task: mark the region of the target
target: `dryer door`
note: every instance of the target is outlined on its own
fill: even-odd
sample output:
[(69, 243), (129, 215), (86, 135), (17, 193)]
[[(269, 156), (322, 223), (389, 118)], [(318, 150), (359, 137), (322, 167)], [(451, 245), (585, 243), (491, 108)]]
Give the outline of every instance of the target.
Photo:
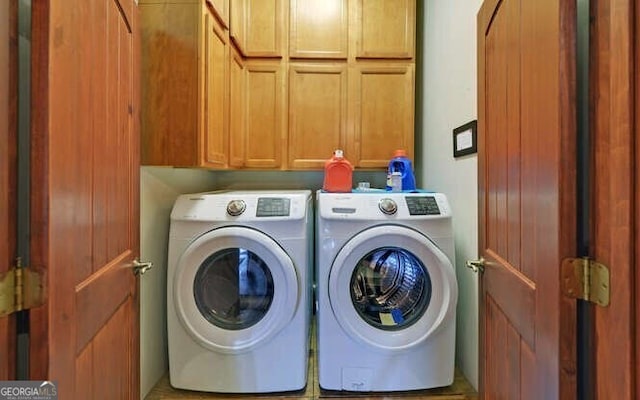
[(409, 228), (389, 225), (374, 227), (360, 233), (347, 242), (335, 259), (329, 275), (329, 294), (332, 311), (341, 326), (349, 336), (377, 349), (395, 351), (411, 349), (435, 333), (446, 322), (455, 319), (455, 308), (457, 300), (457, 285), (453, 266), (447, 256), (430, 240), (420, 233)]
[(199, 237), (189, 245), (178, 261), (173, 289), (174, 306), (183, 326), (201, 345), (218, 352), (233, 353), (247, 351), (268, 340), (285, 326), (293, 318), (299, 297), (299, 282), (292, 260), (277, 242), (261, 232), (245, 227), (226, 227), (211, 231)]

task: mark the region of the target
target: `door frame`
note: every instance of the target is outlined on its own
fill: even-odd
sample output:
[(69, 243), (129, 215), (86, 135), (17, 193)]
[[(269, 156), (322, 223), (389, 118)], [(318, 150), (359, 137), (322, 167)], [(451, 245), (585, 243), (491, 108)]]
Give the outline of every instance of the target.
[(594, 307), (594, 338), (595, 346), (594, 363), (595, 375), (591, 385), (597, 399), (620, 398), (637, 398), (638, 392), (640, 352), (636, 345), (640, 342), (640, 334), (637, 330), (637, 322), (640, 315), (640, 299), (635, 298), (636, 288), (640, 286), (640, 276), (633, 270), (638, 271), (640, 252), (640, 222), (639, 209), (640, 167), (638, 163), (640, 144), (637, 139), (640, 132), (640, 101), (640, 87), (638, 71), (640, 64), (640, 49), (638, 32), (634, 27), (640, 23), (640, 8), (635, 0), (596, 0), (591, 2), (590, 84), (592, 145), (591, 150), (592, 201), (591, 214), (591, 257), (609, 267), (611, 292), (609, 307)]
[[(17, 183), (17, 133), (18, 67), (18, 0), (9, 0), (1, 3), (0, 15), (3, 25), (0, 40), (0, 56), (4, 59), (0, 69), (0, 125), (0, 277), (13, 266), (16, 255), (17, 235), (16, 231)], [(6, 317), (0, 317), (0, 354), (6, 355), (0, 358), (0, 380), (10, 380), (16, 377), (16, 318), (14, 313)]]

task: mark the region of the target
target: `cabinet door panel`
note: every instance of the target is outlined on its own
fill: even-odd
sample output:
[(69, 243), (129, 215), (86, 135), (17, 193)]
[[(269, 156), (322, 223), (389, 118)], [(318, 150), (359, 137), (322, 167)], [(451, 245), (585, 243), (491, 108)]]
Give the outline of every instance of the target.
[(355, 166), (365, 168), (386, 167), (395, 149), (406, 149), (408, 157), (413, 158), (414, 138), (414, 64), (394, 65), (374, 65), (364, 66), (360, 65), (352, 69), (350, 101), (353, 126), (353, 135), (347, 148)]
[(289, 79), (289, 129), (288, 166), (293, 169), (322, 169), (324, 161), (330, 157), (335, 149), (339, 148), (343, 149), (345, 145), (347, 114), (347, 64), (337, 65), (331, 65), (295, 64), (290, 66)]
[(283, 0), (245, 0), (245, 11), (244, 31), (245, 35), (244, 44), (244, 55), (248, 57), (283, 57), (282, 41), (283, 31), (286, 25), (285, 22)]
[(224, 28), (229, 28), (229, 4), (230, 0), (205, 0), (209, 8), (213, 11), (220, 22)]
[(348, 46), (348, 2), (344, 0), (290, 0), (290, 45), (289, 56), (293, 58), (325, 58), (346, 59)]
[(246, 120), (245, 166), (251, 168), (276, 168), (281, 166), (281, 149), (286, 127), (284, 119), (283, 64), (278, 61), (274, 62), (258, 62), (251, 60), (247, 60), (246, 67)]
[(203, 164), (212, 167), (224, 167), (227, 163), (228, 123), (228, 71), (229, 47), (226, 32), (209, 13), (205, 13), (205, 19), (204, 23), (205, 31), (205, 96), (204, 103), (205, 107), (204, 118), (204, 157)]
[(245, 86), (245, 71), (244, 62), (241, 56), (233, 49), (230, 59), (230, 86), (229, 101), (230, 107), (229, 130), (229, 164), (233, 167), (240, 167), (244, 166), (245, 152), (246, 127)]
[[(193, 166), (199, 163), (199, 122), (202, 104), (200, 103), (201, 91), (200, 75), (202, 67), (199, 63), (200, 52), (199, 22), (202, 18), (202, 6), (196, 3), (159, 4), (141, 0), (139, 7), (140, 18), (141, 48), (141, 161), (143, 165), (160, 165)], [(169, 54), (172, 62), (166, 62)]]
[(230, 0), (230, 38), (236, 46), (241, 54), (246, 54), (246, 12), (247, 0)]
[(416, 9), (415, 0), (356, 0), (353, 12), (355, 21), (355, 28), (356, 34), (354, 35), (356, 54), (356, 58), (388, 58), (413, 59), (415, 51), (415, 31)]

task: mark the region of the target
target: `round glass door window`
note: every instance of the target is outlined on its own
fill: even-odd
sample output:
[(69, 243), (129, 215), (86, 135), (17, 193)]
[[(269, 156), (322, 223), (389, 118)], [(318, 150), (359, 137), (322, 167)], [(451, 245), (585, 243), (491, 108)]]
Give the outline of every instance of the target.
[(229, 248), (218, 251), (205, 259), (197, 271), (193, 285), (195, 302), (200, 313), (211, 323), (223, 329), (230, 330), (241, 330), (252, 326), (260, 321), (264, 317), (272, 303), (274, 294), (274, 284), (272, 275), (267, 265), (258, 255), (244, 248)]
[(403, 329), (413, 324), (420, 319), (425, 312), (430, 302), (432, 289), (430, 277), (424, 264), (414, 255), (406, 250), (396, 247), (382, 247), (368, 253), (358, 262), (352, 274), (350, 284), (351, 300), (358, 314), (369, 324), (379, 329), (391, 331)]

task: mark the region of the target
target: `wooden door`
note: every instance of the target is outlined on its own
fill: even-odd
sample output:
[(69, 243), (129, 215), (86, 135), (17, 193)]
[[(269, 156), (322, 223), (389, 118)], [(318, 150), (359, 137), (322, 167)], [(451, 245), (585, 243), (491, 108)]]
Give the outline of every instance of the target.
[(480, 314), (480, 390), (484, 399), (573, 399), (576, 395), (576, 320), (575, 301), (561, 296), (560, 279), (561, 262), (564, 258), (576, 256), (576, 150), (574, 88), (574, 2), (547, 0), (485, 0), (478, 15), (478, 61), (479, 105), (478, 122), (479, 218), (479, 253), (486, 261), (481, 283)]
[(637, 29), (640, 18), (639, 2), (632, 0), (598, 0), (591, 2), (592, 32), (590, 51), (590, 82), (592, 115), (591, 132), (593, 146), (591, 175), (593, 188), (591, 219), (591, 256), (609, 267), (611, 279), (611, 297), (609, 307), (594, 307), (594, 348), (593, 363), (595, 373), (592, 390), (595, 399), (640, 399), (640, 353), (639, 344), (640, 298), (637, 293), (640, 286), (640, 168), (640, 77), (638, 70), (640, 66), (640, 35)]
[[(0, 280), (5, 272), (10, 269), (14, 262), (16, 247), (16, 164), (17, 82), (17, 0), (0, 1)], [(0, 380), (9, 380), (15, 378), (15, 351), (16, 333), (15, 316), (11, 315), (7, 317), (0, 317)]]
[(30, 310), (30, 379), (57, 380), (60, 398), (77, 399), (139, 399), (139, 336), (138, 281), (129, 268), (139, 252), (139, 119), (137, 6), (133, 0), (54, 0), (32, 2), (32, 98), (34, 111), (32, 115), (31, 260), (33, 265), (46, 270), (47, 300), (44, 306)]

